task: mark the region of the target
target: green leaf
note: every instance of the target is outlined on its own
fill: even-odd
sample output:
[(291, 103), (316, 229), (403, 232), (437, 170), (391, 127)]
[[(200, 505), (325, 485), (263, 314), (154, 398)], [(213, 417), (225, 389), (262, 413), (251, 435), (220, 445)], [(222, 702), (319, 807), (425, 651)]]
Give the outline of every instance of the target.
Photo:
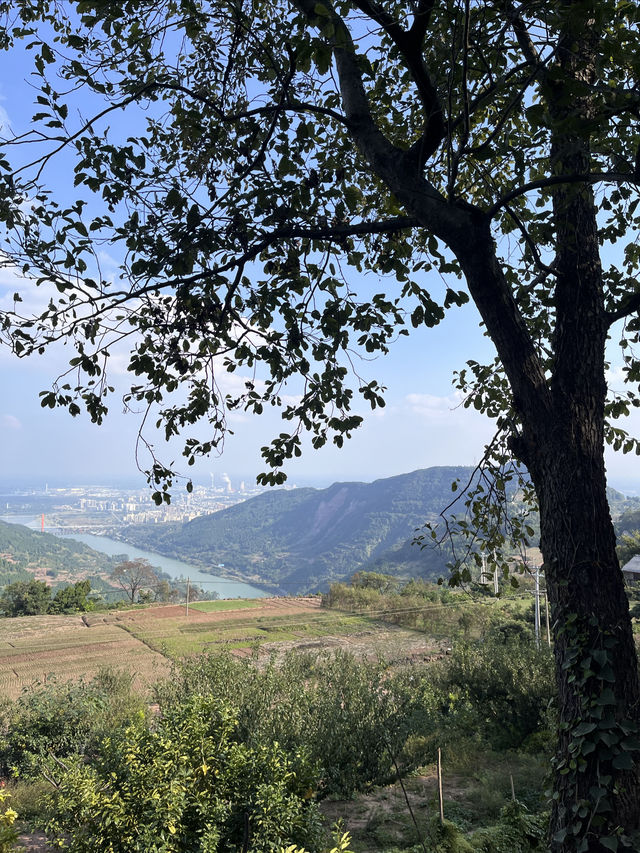
[(584, 721), (580, 723), (572, 730), (572, 734), (577, 737), (583, 736), (592, 732), (597, 728), (597, 723), (588, 721)]

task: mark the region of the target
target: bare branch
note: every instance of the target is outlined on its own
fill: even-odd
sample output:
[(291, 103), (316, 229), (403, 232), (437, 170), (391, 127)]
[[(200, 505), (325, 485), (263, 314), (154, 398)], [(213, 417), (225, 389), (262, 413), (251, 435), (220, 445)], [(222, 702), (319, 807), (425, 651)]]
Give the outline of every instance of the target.
[(423, 59), (422, 44), (429, 20), (429, 14), (434, 3), (421, 3), (423, 11), (419, 13), (409, 32), (403, 30), (396, 20), (391, 16), (377, 3), (372, 0), (355, 0), (355, 5), (366, 15), (380, 25), (393, 41), (406, 61), (408, 69), (416, 85), (423, 107), (425, 118), (424, 130), (420, 139), (412, 147), (411, 151), (416, 154), (421, 168), (437, 149), (445, 136), (445, 125), (439, 98)]
[(536, 244), (529, 234), (523, 222), (513, 209), (509, 206), (505, 205), (506, 211), (513, 220), (520, 231), (526, 244), (532, 253), (534, 257), (536, 265), (545, 275), (557, 276), (557, 270), (543, 262)]

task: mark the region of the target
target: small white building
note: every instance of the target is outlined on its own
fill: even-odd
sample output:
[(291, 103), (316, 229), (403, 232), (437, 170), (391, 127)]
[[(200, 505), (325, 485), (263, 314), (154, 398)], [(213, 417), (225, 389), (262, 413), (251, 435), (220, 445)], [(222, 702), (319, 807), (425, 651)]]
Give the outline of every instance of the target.
[(624, 578), (627, 583), (638, 583), (640, 580), (640, 555), (636, 555), (623, 566), (622, 570)]

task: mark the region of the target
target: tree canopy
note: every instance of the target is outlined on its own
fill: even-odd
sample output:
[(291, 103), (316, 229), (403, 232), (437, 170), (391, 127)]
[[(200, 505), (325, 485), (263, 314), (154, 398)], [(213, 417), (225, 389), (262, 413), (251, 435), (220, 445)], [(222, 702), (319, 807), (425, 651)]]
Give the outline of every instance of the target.
[[(469, 363), (457, 376), (467, 402), (497, 420), (496, 457), (511, 454), (528, 472), (540, 505), (541, 545), (554, 620), (561, 725), (551, 822), (553, 851), (619, 849), (640, 825), (637, 745), (640, 702), (636, 656), (605, 492), (604, 440), (628, 452), (640, 445), (614, 421), (640, 402), (635, 388), (640, 372), (633, 348), (639, 333), (637, 214), (640, 161), (637, 5), (623, 0), (582, 0), (480, 3), (475, 0), (268, 0), (188, 0), (46, 3), (4, 2), (6, 43), (28, 38), (39, 88), (34, 129), (8, 143), (16, 157), (1, 162), (5, 253), (29, 276), (57, 291), (36, 317), (21, 314), (20, 294), (4, 322), (4, 332), (18, 356), (34, 353), (63, 338), (76, 341), (70, 373), (42, 396), (43, 407), (61, 405), (101, 422), (109, 406), (108, 353), (120, 342), (130, 342), (132, 383), (125, 402), (147, 407), (168, 438), (183, 432), (187, 463), (221, 446), (230, 407), (257, 413), (279, 405), (288, 427), (263, 449), (266, 483), (282, 482), (285, 460), (301, 453), (301, 433), (308, 430), (315, 448), (330, 440), (340, 445), (362, 419), (353, 409), (358, 394), (374, 408), (384, 403), (379, 382), (360, 375), (356, 354), (385, 353), (398, 334), (440, 322), (446, 310), (472, 299), (497, 353), (494, 364)], [(48, 169), (71, 153), (77, 199), (60, 203), (47, 183)], [(607, 393), (605, 348), (610, 335), (620, 338), (627, 392)], [(106, 246), (121, 259), (121, 277), (113, 281), (100, 272), (99, 251)], [(172, 472), (156, 459), (150, 470), (158, 501), (166, 498)], [(79, 89), (90, 93), (93, 112), (78, 117), (74, 105)], [(240, 377), (230, 391), (220, 378), (236, 370)], [(208, 436), (191, 430), (204, 419)], [(499, 477), (488, 491), (504, 491)]]
[(146, 559), (139, 558), (132, 560), (124, 561), (113, 568), (111, 575), (112, 580), (124, 590), (132, 603), (135, 603), (136, 599), (143, 591), (147, 591), (156, 587), (160, 579), (156, 571)]

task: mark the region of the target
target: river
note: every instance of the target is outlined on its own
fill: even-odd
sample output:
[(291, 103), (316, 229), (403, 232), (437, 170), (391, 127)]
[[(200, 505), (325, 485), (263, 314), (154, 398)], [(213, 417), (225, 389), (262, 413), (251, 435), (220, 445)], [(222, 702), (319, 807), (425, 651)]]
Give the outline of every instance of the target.
[[(184, 579), (189, 578), (191, 583), (201, 586), (206, 593), (217, 592), (220, 598), (253, 598), (268, 597), (268, 593), (246, 583), (202, 572), (193, 565), (132, 546), (127, 543), (99, 535), (75, 534), (63, 534), (109, 556), (126, 555), (127, 559), (146, 559), (153, 565), (175, 579)], [(39, 529), (32, 516), (2, 516), (1, 520), (13, 523), (24, 523), (28, 517), (29, 522), (25, 526), (35, 530)]]

